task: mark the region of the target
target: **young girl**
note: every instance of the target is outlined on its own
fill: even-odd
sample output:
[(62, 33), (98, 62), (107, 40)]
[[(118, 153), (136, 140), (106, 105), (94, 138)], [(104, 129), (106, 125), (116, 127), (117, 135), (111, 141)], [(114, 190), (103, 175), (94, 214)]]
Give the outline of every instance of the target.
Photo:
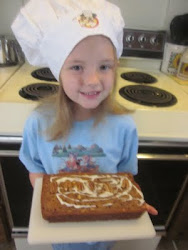
[[(44, 174), (52, 174), (64, 171), (101, 172), (129, 172), (137, 175), (137, 157), (138, 140), (135, 125), (125, 108), (120, 107), (112, 97), (116, 86), (116, 71), (118, 64), (118, 60), (122, 52), (122, 46), (124, 22), (118, 7), (104, 0), (75, 1), (71, 0), (31, 0), (21, 11), (14, 22), (12, 28), (25, 53), (26, 57), (31, 64), (49, 67), (59, 82), (59, 94), (50, 98), (33, 112), (26, 122), (23, 135), (23, 141), (20, 152), (20, 159), (28, 170), (31, 183), (34, 187), (36, 178), (40, 177)], [(52, 245), (54, 249), (109, 249), (112, 243), (107, 242), (93, 243), (63, 244)], [(156, 215), (157, 211), (154, 208), (148, 205), (148, 212)]]

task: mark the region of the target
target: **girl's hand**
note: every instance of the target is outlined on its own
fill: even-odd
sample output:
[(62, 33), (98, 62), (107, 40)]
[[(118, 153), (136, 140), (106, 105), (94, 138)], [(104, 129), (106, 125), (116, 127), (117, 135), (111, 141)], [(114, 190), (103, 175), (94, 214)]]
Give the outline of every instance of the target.
[(35, 183), (36, 179), (41, 177), (45, 174), (41, 173), (31, 173), (30, 171), (29, 176), (29, 177), (32, 187), (34, 188)]
[(147, 212), (151, 214), (152, 215), (158, 215), (158, 211), (153, 207), (150, 205), (146, 203), (146, 208)]

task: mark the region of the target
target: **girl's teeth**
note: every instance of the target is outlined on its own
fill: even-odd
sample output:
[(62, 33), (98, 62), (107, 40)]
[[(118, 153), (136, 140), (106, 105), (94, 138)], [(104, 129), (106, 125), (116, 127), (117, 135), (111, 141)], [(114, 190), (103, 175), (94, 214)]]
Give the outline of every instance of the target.
[(86, 93), (83, 94), (87, 95), (96, 95), (98, 93), (96, 92), (90, 92)]

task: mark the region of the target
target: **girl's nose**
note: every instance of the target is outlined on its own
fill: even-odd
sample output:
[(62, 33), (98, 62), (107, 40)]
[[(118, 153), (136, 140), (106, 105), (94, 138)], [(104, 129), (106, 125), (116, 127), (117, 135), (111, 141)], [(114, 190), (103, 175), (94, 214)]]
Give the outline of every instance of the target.
[(84, 84), (87, 85), (98, 85), (99, 83), (99, 75), (97, 71), (91, 71), (93, 72), (89, 71), (91, 72), (87, 72), (84, 77)]

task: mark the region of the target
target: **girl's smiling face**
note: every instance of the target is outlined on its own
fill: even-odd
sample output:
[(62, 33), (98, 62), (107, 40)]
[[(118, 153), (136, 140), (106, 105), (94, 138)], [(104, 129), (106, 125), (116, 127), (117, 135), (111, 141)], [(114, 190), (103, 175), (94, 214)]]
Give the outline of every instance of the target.
[(77, 115), (79, 112), (82, 117), (86, 114), (90, 113), (91, 116), (92, 110), (96, 109), (100, 104), (110, 93), (114, 85), (115, 81), (115, 76), (117, 64), (117, 60), (114, 47), (109, 39), (100, 35), (96, 36), (90, 36), (84, 39), (79, 43), (75, 47), (65, 61), (60, 73), (60, 82), (62, 83), (65, 93), (75, 104), (75, 108)]

